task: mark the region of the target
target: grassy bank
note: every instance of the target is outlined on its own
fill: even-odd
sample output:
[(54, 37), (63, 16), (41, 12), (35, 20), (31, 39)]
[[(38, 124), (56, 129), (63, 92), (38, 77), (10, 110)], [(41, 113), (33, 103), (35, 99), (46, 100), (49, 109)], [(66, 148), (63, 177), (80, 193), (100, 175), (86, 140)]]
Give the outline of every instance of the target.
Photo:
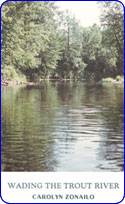
[[(39, 84), (43, 81), (71, 81), (75, 79), (65, 79), (59, 78), (61, 79), (57, 78), (59, 79), (46, 78), (40, 79), (33, 81), (32, 82), (27, 80), (25, 77), (17, 77), (19, 78), (11, 79), (1, 79), (1, 85), (6, 86), (13, 86), (26, 84), (27, 85), (32, 85)], [(119, 76), (119, 74), (116, 78), (112, 78), (110, 77), (106, 78), (102, 78), (102, 80), (98, 83), (105, 83), (103, 84), (109, 83), (120, 84), (124, 84), (124, 76)], [(77, 80), (80, 81), (84, 81), (81, 79)], [(88, 83), (90, 83), (89, 81)]]
[(106, 82), (113, 83), (124, 83), (124, 76), (119, 76), (119, 74), (116, 78), (112, 78), (108, 77), (109, 78), (104, 78), (100, 81), (103, 83), (108, 83)]

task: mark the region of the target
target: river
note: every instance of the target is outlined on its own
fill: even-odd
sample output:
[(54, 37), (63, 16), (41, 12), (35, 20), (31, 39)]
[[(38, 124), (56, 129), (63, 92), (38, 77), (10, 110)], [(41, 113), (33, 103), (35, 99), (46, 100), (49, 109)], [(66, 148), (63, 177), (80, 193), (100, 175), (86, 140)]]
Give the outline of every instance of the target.
[(82, 82), (44, 82), (36, 86), (26, 86), (2, 87), (1, 96), (1, 113), (2, 133), (1, 137), (2, 153), (2, 171), (25, 171), (56, 172), (70, 172), (68, 171), (77, 172), (118, 172), (123, 171), (124, 161), (124, 89), (123, 85), (109, 84), (102, 85), (90, 84), (85, 84)]

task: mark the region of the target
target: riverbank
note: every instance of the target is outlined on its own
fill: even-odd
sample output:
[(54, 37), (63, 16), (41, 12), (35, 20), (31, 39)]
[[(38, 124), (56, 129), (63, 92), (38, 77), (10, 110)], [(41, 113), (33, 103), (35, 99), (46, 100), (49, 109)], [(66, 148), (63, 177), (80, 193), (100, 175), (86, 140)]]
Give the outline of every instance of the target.
[(16, 81), (12, 80), (14, 81), (8, 80), (1, 80), (1, 85), (4, 86), (11, 86), (24, 85), (34, 85), (35, 83), (35, 82), (21, 81)]
[[(41, 79), (37, 81), (33, 81), (31, 82), (27, 81), (7, 80), (1, 80), (1, 85), (4, 86), (10, 86), (25, 85), (39, 85), (41, 82), (46, 81), (74, 81), (74, 79), (67, 79), (59, 78), (61, 79), (57, 78), (59, 79)], [(101, 81), (97, 82), (95, 82), (101, 84), (108, 83), (123, 84), (124, 84), (124, 76), (117, 76), (116, 78), (112, 78), (108, 77), (109, 78), (103, 78)], [(78, 81), (84, 81), (83, 79), (79, 79)]]
[(10, 86), (25, 85), (37, 85), (38, 83), (38, 86), (41, 82), (46, 81), (73, 81), (73, 79), (67, 79), (59, 78), (61, 79), (57, 78), (59, 79), (42, 79), (34, 81), (25, 81), (11, 80), (3, 80), (2, 78), (1, 83), (1, 85), (6, 86)]
[(119, 76), (119, 74), (116, 78), (112, 78), (108, 77), (109, 78), (103, 78), (101, 81), (101, 83), (108, 83), (106, 82), (111, 83), (116, 83), (114, 84), (119, 83), (117, 84), (121, 83), (119, 84), (124, 84), (124, 76)]

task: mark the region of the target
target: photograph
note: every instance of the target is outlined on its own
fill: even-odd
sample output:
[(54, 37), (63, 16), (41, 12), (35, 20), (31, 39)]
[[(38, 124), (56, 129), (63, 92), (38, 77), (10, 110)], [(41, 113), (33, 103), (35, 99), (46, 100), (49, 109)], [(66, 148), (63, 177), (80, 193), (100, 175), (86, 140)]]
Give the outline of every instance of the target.
[(117, 1), (5, 1), (1, 7), (1, 171), (4, 172), (124, 172), (124, 7), (122, 3)]

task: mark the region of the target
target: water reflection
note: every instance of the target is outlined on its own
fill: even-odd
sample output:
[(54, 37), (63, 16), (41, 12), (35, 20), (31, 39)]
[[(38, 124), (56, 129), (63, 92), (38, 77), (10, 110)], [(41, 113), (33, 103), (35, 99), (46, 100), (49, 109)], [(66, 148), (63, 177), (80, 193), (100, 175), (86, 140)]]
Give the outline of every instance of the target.
[(43, 83), (39, 86), (15, 87), (2, 87), (2, 97), (1, 101), (2, 105), (2, 136), (1, 140), (2, 144), (2, 170), (5, 171), (123, 171), (124, 157), (124, 140), (123, 136), (124, 128), (124, 90), (122, 86), (116, 86), (86, 85), (82, 83), (74, 83), (70, 82), (66, 83), (54, 82), (49, 82), (47, 83)]

